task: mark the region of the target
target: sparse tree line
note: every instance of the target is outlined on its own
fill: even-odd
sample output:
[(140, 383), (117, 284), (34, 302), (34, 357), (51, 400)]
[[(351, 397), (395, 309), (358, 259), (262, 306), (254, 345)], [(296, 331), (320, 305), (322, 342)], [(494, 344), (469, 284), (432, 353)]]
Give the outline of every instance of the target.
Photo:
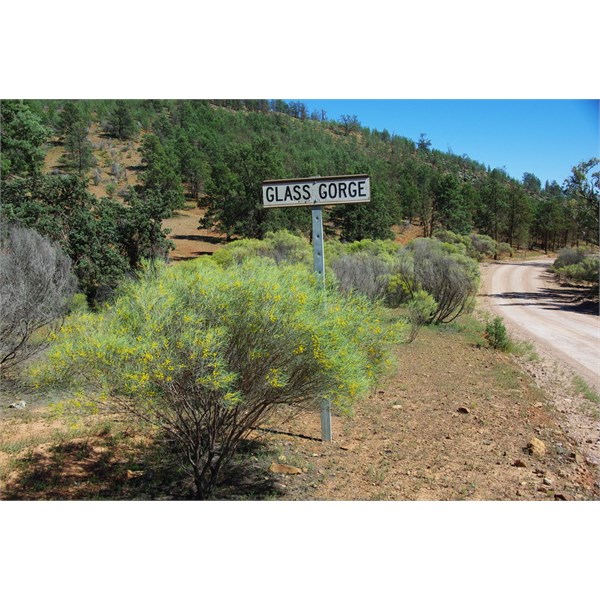
[[(18, 130), (30, 139), (18, 142), (31, 145), (28, 173), (42, 154), (49, 132), (60, 135), (65, 147), (64, 162), (69, 171), (83, 177), (93, 166), (93, 156), (86, 136), (93, 118), (105, 134), (120, 139), (141, 138), (144, 190), (171, 210), (182, 206), (186, 194), (208, 209), (203, 223), (232, 237), (263, 237), (269, 230), (286, 229), (307, 232), (311, 226), (307, 210), (264, 212), (260, 205), (260, 184), (263, 179), (368, 172), (372, 180), (372, 201), (369, 206), (337, 206), (329, 212), (330, 220), (345, 241), (391, 238), (391, 227), (409, 221), (420, 224), (427, 238), (440, 228), (464, 235), (474, 230), (517, 248), (541, 247), (546, 251), (598, 242), (598, 158), (574, 166), (572, 174), (564, 183), (546, 182), (544, 187), (534, 174), (525, 173), (521, 182), (510, 178), (504, 171), (485, 167), (470, 158), (434, 150), (424, 133), (418, 141), (363, 128), (355, 115), (344, 115), (337, 123), (309, 115), (304, 103), (278, 100), (146, 101), (41, 101), (21, 103), (20, 113), (29, 112), (30, 129)], [(3, 171), (19, 173), (27, 160), (22, 148), (10, 147), (3, 155), (17, 154)]]
[[(263, 238), (268, 232), (283, 229), (309, 234), (311, 212), (305, 208), (281, 211), (262, 210), (260, 187), (264, 179), (364, 172), (371, 174), (372, 199), (369, 205), (340, 205), (326, 211), (330, 233), (345, 241), (393, 238), (393, 225), (418, 224), (427, 238), (440, 229), (464, 236), (474, 231), (492, 238), (498, 248), (541, 248), (546, 251), (598, 242), (599, 159), (593, 159), (576, 166), (562, 186), (555, 182), (542, 183), (534, 174), (525, 173), (521, 182), (511, 179), (503, 170), (487, 168), (467, 157), (433, 150), (424, 133), (416, 143), (404, 137), (362, 128), (356, 117), (346, 115), (337, 123), (310, 116), (301, 102), (246, 100), (180, 101), (141, 100), (85, 101), (2, 101), (2, 218), (31, 227), (60, 244), (72, 260), (82, 289), (91, 302), (101, 299), (126, 273), (136, 271), (142, 259), (165, 256), (169, 246), (161, 221), (185, 204), (186, 196), (207, 209), (200, 225), (223, 232), (229, 240), (239, 237)], [(120, 200), (115, 198), (115, 186), (107, 186), (107, 197), (95, 198), (86, 188), (95, 160), (88, 134), (93, 122), (105, 136), (138, 142), (141, 155), (140, 185), (122, 187)], [(64, 145), (63, 173), (41, 174), (45, 152), (53, 135)], [(90, 177), (99, 182), (97, 170)], [(360, 135), (344, 135), (352, 130)]]

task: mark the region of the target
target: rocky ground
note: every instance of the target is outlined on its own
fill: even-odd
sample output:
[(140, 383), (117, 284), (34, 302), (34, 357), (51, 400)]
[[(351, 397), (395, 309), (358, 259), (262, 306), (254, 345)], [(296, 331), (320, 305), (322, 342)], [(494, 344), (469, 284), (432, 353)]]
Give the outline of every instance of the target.
[[(600, 446), (600, 429), (590, 430), (586, 440), (572, 438), (567, 414), (555, 402), (555, 396), (538, 386), (547, 367), (539, 360), (525, 360), (525, 371), (510, 356), (486, 349), (471, 319), (459, 327), (424, 329), (412, 344), (397, 349), (397, 367), (352, 416), (333, 415), (333, 442), (321, 443), (319, 413), (311, 410), (286, 421), (283, 414), (253, 433), (214, 499), (349, 500), (599, 500), (598, 469), (590, 450)], [(0, 439), (1, 498), (10, 499), (76, 499), (99, 498), (128, 499), (181, 499), (191, 497), (189, 483), (168, 466), (168, 456), (157, 454), (150, 439), (115, 417), (96, 417), (84, 424), (49, 415), (43, 399), (31, 398), (25, 409), (4, 409)], [(597, 421), (600, 406), (587, 406)], [(569, 390), (569, 398), (576, 399), (575, 390)]]

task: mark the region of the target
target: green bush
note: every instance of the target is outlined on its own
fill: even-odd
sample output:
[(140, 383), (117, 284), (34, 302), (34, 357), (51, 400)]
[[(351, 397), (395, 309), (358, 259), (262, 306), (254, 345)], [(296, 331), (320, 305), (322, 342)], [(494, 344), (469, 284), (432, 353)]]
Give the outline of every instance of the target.
[(497, 246), (497, 254), (498, 256), (502, 256), (507, 255), (511, 257), (513, 256), (513, 250), (510, 244), (506, 243), (502, 242), (504, 243), (499, 243)]
[(89, 394), (95, 391), (99, 400), (159, 427), (176, 442), (194, 480), (198, 499), (207, 497), (215, 485), (222, 465), (230, 460), (242, 438), (281, 405), (307, 405), (326, 398), (340, 411), (350, 411), (357, 400), (367, 394), (386, 364), (388, 344), (400, 334), (400, 326), (388, 328), (374, 306), (364, 299), (324, 290), (306, 267), (253, 258), (225, 269), (211, 259), (202, 259), (146, 272), (139, 281), (127, 284), (113, 304), (101, 312), (75, 315), (67, 321), (49, 357), (49, 367), (40, 368), (36, 376), (41, 385), (62, 384)]
[(583, 249), (575, 248), (564, 248), (559, 251), (559, 255), (552, 265), (552, 269), (561, 281), (570, 281), (580, 283), (589, 283), (598, 285), (599, 281), (600, 260), (600, 256), (596, 255), (587, 255)]
[[(439, 230), (434, 233), (434, 237), (444, 243), (449, 244), (448, 248), (453, 252), (457, 252), (465, 255), (479, 262), (486, 258), (493, 257), (496, 253), (500, 253), (500, 248), (492, 238), (488, 236), (480, 234), (461, 235), (451, 231)], [(503, 252), (513, 254), (507, 250), (511, 247), (507, 244), (501, 244)]]
[(468, 248), (468, 255), (476, 260), (480, 261), (486, 258), (492, 257), (496, 254), (497, 250), (496, 242), (490, 237), (486, 235), (473, 233), (469, 235), (470, 245)]
[(599, 281), (600, 258), (597, 256), (588, 256), (578, 263), (572, 264), (556, 269), (558, 275), (561, 280), (567, 280), (579, 283), (589, 283), (598, 285)]
[(438, 305), (434, 298), (427, 292), (420, 290), (415, 293), (408, 304), (409, 317), (409, 321), (411, 328), (408, 341), (411, 342), (415, 339), (421, 327), (425, 324), (431, 321), (437, 310)]
[(230, 266), (236, 264), (240, 264), (249, 259), (259, 257), (272, 258), (277, 264), (282, 262), (312, 264), (312, 247), (306, 238), (291, 233), (285, 230), (280, 230), (276, 232), (268, 232), (263, 240), (249, 239), (237, 240), (218, 250), (214, 255), (215, 262), (223, 266)]
[(487, 322), (484, 335), (490, 347), (498, 350), (505, 351), (510, 348), (510, 340), (502, 318), (497, 316), (491, 320)]

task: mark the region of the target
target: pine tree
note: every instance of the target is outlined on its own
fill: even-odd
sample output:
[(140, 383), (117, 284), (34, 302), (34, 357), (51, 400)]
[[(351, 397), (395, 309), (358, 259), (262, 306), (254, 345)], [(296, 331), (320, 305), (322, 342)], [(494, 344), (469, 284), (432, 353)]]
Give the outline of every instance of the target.
[(25, 176), (37, 174), (41, 171), (45, 155), (44, 146), (50, 135), (50, 130), (44, 126), (40, 117), (34, 113), (24, 101), (18, 100), (2, 100), (0, 104), (1, 156), (1, 169), (2, 179), (6, 179), (10, 175), (14, 176), (21, 175)]
[(89, 117), (82, 109), (81, 104), (75, 101), (68, 101), (64, 106), (59, 118), (59, 130), (63, 137), (65, 148), (65, 155), (63, 159), (64, 164), (75, 171), (81, 176), (85, 174), (95, 163), (92, 146), (88, 138), (89, 129), (91, 122)]

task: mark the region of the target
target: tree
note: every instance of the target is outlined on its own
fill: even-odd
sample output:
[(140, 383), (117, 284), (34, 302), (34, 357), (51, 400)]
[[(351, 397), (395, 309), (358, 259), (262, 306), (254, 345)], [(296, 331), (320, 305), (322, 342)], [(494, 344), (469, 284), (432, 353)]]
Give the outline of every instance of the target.
[(80, 176), (85, 174), (95, 163), (92, 146), (88, 138), (88, 133), (91, 121), (89, 117), (81, 108), (81, 104), (74, 101), (69, 101), (64, 106), (59, 119), (59, 130), (62, 134), (65, 147), (64, 163), (71, 168), (75, 169)]
[(204, 152), (191, 142), (189, 138), (183, 130), (180, 130), (175, 146), (175, 151), (178, 157), (179, 163), (179, 171), (184, 181), (188, 184), (190, 192), (195, 201), (198, 202), (200, 198), (200, 193), (204, 192), (206, 182), (210, 175), (210, 167)]
[(60, 244), (62, 249), (70, 258), (81, 288), (91, 303), (96, 302), (108, 290), (115, 288), (127, 270), (127, 262), (118, 236), (116, 215), (121, 204), (106, 198), (97, 199), (87, 191), (85, 183), (77, 176), (49, 176), (29, 178), (17, 178), (3, 184), (3, 200), (0, 213), (2, 218), (36, 230), (42, 235)]
[(575, 201), (578, 224), (583, 237), (587, 242), (598, 244), (600, 231), (599, 227), (600, 207), (600, 169), (594, 172), (592, 170), (600, 165), (600, 159), (594, 158), (583, 162), (572, 168), (572, 175), (565, 180), (563, 188), (565, 193)]
[(424, 237), (430, 237), (433, 233), (433, 227), (435, 219), (434, 186), (434, 174), (432, 170), (428, 165), (421, 163), (417, 165), (415, 175), (414, 173), (417, 192), (417, 209), (423, 228), (423, 233)]
[(501, 235), (505, 229), (507, 210), (507, 203), (506, 176), (500, 169), (493, 169), (486, 178), (480, 190), (480, 202), (477, 217), (477, 224), (480, 231), (490, 236), (499, 243)]
[(129, 266), (133, 271), (140, 268), (144, 259), (153, 260), (165, 260), (168, 255), (168, 251), (174, 246), (167, 238), (169, 231), (162, 228), (162, 221), (170, 216), (171, 210), (162, 196), (150, 191), (141, 196), (133, 189), (125, 196), (125, 206), (119, 205), (118, 226), (118, 238), (129, 260)]
[(356, 115), (351, 115), (345, 114), (340, 116), (339, 121), (342, 124), (344, 132), (347, 135), (353, 132), (358, 131), (360, 127), (360, 123)]
[(436, 209), (436, 217), (442, 228), (462, 235), (467, 234), (472, 230), (472, 222), (470, 208), (467, 203), (467, 199), (463, 196), (462, 187), (457, 177), (452, 174), (446, 174), (437, 180), (434, 186), (434, 190)]
[(185, 205), (185, 197), (179, 169), (178, 159), (171, 145), (164, 145), (156, 135), (149, 134), (144, 137), (141, 148), (142, 164), (146, 167), (140, 178), (143, 183), (143, 192), (151, 192), (162, 197), (163, 204), (170, 207), (171, 211), (181, 208)]
[(107, 124), (107, 132), (121, 140), (132, 139), (137, 134), (138, 128), (133, 118), (129, 102), (125, 100), (117, 100), (113, 109), (109, 116)]
[(506, 221), (506, 229), (507, 241), (510, 246), (517, 245), (518, 248), (527, 243), (529, 235), (530, 226), (533, 218), (533, 211), (530, 199), (524, 188), (516, 184), (512, 184), (509, 188), (506, 201), (507, 210)]
[(2, 100), (0, 104), (1, 154), (1, 167), (2, 179), (6, 179), (9, 175), (16, 176), (26, 176), (38, 174), (41, 170), (45, 155), (44, 146), (50, 135), (50, 130), (43, 125), (42, 119), (29, 108), (26, 103), (20, 100)]
[(541, 194), (541, 181), (533, 174), (527, 172), (523, 174), (522, 181), (524, 189), (530, 194)]
[(244, 143), (231, 147), (223, 159), (214, 166), (207, 198), (208, 210), (202, 222), (204, 226), (215, 226), (226, 234), (229, 240), (234, 235), (262, 238), (266, 232), (272, 229), (268, 224), (270, 219), (278, 219), (277, 215), (269, 216), (262, 206), (262, 181), (279, 177), (282, 171), (280, 154), (267, 139), (256, 137), (249, 143)]
[(334, 212), (334, 219), (341, 227), (341, 239), (346, 242), (359, 241), (365, 239), (390, 239), (394, 237), (390, 227), (398, 220), (394, 218), (394, 212), (385, 194), (373, 186), (371, 193), (371, 201), (367, 204), (350, 204), (337, 207)]
[[(33, 230), (11, 225), (1, 224), (0, 231), (0, 315), (0, 373), (10, 367), (15, 366), (43, 348), (55, 321), (65, 314), (70, 300), (76, 288), (76, 280), (71, 270), (71, 261), (56, 244), (43, 237)], [(38, 334), (37, 341), (33, 341), (34, 334)]]
[(427, 138), (425, 133), (421, 133), (417, 144), (417, 149), (420, 151), (426, 152), (430, 150), (432, 144), (430, 140)]

